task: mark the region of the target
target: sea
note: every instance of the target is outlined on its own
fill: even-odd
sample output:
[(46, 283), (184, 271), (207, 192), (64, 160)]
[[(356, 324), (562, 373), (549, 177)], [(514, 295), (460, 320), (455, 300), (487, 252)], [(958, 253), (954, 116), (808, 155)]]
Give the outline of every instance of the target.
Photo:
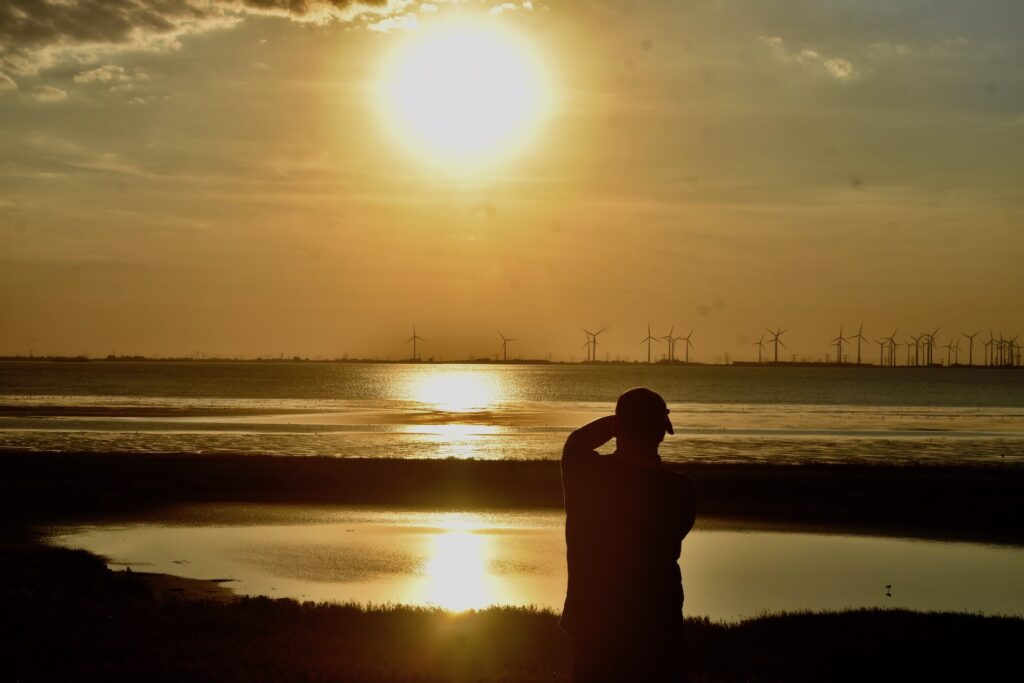
[(759, 463), (860, 462), (899, 464), (1024, 464), (1024, 371), (1016, 369), (937, 367), (926, 368), (559, 364), (476, 364), (305, 362), (0, 361), (0, 451), (33, 451), (231, 454), (396, 458), (557, 459), (569, 431), (613, 410), (616, 397), (627, 388), (645, 385), (664, 395), (676, 430), (661, 447), (664, 460), (683, 462)]

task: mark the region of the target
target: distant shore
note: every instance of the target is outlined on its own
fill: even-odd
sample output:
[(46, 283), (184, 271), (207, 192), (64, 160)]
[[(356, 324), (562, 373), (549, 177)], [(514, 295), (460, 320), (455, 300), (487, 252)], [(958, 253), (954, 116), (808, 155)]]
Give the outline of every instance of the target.
[[(182, 454), (117, 454), (0, 452), (4, 476), (0, 482), (0, 511), (10, 519), (50, 523), (127, 516), (184, 504), (212, 502), (379, 506), (444, 509), (558, 509), (563, 504), (558, 461), (411, 460)], [(943, 467), (830, 464), (784, 465), (692, 464), (668, 465), (695, 478), (699, 490), (699, 522), (706, 526), (812, 531), (942, 539), (1024, 545), (1024, 468), (1012, 466)]]
[(89, 356), (85, 355), (65, 356), (60, 355), (34, 356), (0, 356), (0, 362), (101, 363), (244, 363), (267, 364), (294, 363), (414, 365), (486, 365), (490, 366), (545, 365), (691, 367), (780, 367), (851, 368), (890, 370), (933, 369), (1024, 370), (1024, 365), (991, 365), (985, 364), (939, 363), (891, 366), (887, 364), (804, 360), (760, 361), (727, 360), (719, 362), (703, 362), (660, 359), (651, 363), (636, 358), (578, 361), (554, 360), (547, 358), (521, 358), (510, 360), (485, 358), (444, 359), (432, 357), (424, 359), (403, 358), (391, 359), (372, 358), (279, 356), (275, 357), (234, 357), (214, 356), (176, 357), (155, 357), (131, 355), (121, 356)]

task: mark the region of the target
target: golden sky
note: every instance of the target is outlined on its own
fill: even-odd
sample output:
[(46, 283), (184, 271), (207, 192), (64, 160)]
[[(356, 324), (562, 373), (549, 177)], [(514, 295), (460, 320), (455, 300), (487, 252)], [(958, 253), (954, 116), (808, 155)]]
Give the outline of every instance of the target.
[[(643, 357), (647, 322), (657, 334), (695, 328), (693, 359), (750, 358), (765, 327), (784, 326), (789, 353), (820, 358), (842, 324), (872, 338), (941, 328), (940, 342), (961, 331), (1023, 332), (1024, 248), (1024, 5), (1017, 0), (756, 0), (361, 3), (319, 0), (0, 0), (0, 353), (89, 353), (372, 356), (409, 355), (405, 341), (416, 323), (424, 356), (494, 356), (498, 329), (517, 339), (509, 353), (533, 357), (583, 357), (581, 329), (608, 326), (599, 355)], [(424, 120), (396, 115), (381, 89), (461, 70), (460, 56), (484, 73), (491, 65), (472, 43), (473, 27), (509, 36), (546, 103), (530, 112), (530, 130), (478, 164), (459, 168), (403, 135)], [(501, 81), (478, 114), (426, 120), (468, 131), (479, 118), (499, 120), (528, 95), (501, 101), (518, 76), (496, 68), (484, 91)], [(407, 60), (405, 82), (390, 71), (421, 37), (454, 23), (471, 27), (469, 47)], [(413, 101), (411, 112), (457, 97), (457, 88), (439, 88), (440, 99)]]

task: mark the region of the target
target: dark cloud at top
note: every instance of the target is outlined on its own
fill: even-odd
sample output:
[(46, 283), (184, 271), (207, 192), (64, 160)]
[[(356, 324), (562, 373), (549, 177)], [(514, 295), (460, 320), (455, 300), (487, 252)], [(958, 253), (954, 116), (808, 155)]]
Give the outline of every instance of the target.
[(180, 36), (231, 26), (250, 13), (288, 17), (298, 21), (326, 23), (351, 19), (362, 8), (386, 9), (393, 0), (69, 0), (59, 3), (42, 0), (0, 0), (0, 69), (18, 73), (34, 73), (67, 57), (88, 61), (96, 54), (124, 49), (149, 49), (174, 46)]

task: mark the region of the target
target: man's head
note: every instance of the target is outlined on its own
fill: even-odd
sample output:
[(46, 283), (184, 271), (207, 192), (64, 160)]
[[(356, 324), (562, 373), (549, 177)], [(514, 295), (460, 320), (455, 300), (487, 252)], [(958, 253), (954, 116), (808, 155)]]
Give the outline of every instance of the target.
[(617, 400), (615, 414), (615, 436), (620, 440), (652, 444), (656, 445), (662, 441), (666, 432), (674, 433), (672, 425), (668, 417), (669, 411), (663, 398), (652, 390), (641, 387), (627, 390)]

